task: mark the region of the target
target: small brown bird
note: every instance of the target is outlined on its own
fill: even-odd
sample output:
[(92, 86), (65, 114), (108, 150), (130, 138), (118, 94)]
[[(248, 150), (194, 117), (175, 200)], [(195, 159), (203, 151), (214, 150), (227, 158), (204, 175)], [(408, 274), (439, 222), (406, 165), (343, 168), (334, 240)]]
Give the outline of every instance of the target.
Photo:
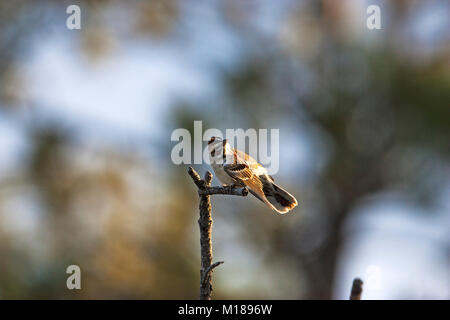
[(274, 183), (274, 179), (267, 173), (267, 170), (251, 157), (245, 153), (232, 148), (226, 139), (223, 140), (218, 137), (213, 137), (208, 141), (208, 146), (211, 165), (217, 177), (223, 185), (230, 185), (238, 187), (247, 187), (252, 194), (275, 211), (282, 214), (286, 213), (292, 209), (298, 204), (296, 199), (290, 194)]

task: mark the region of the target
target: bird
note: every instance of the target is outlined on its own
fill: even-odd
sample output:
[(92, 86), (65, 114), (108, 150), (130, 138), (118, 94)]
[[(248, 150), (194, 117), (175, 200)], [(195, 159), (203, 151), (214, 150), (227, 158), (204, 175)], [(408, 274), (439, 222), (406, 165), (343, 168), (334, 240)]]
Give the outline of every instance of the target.
[(208, 142), (209, 157), (211, 166), (220, 182), (225, 186), (240, 187), (246, 187), (254, 196), (265, 204), (274, 211), (283, 214), (287, 213), (298, 205), (296, 198), (279, 186), (274, 183), (274, 178), (268, 174), (268, 171), (254, 159), (242, 151), (232, 148), (227, 139), (223, 139), (219, 137), (213, 136)]

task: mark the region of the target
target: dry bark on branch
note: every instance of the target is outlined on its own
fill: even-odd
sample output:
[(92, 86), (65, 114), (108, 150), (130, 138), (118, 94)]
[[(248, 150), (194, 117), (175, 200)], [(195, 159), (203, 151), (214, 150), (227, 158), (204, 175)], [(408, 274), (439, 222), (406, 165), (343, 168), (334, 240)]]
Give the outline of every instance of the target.
[(357, 278), (356, 277), (353, 281), (353, 283), (351, 291), (350, 300), (360, 300), (361, 298), (363, 281), (361, 279)]
[(198, 188), (198, 192), (200, 200), (199, 208), (200, 214), (198, 222), (200, 230), (201, 259), (200, 280), (200, 300), (211, 300), (212, 284), (212, 270), (224, 262), (222, 261), (212, 263), (213, 259), (211, 235), (213, 222), (211, 214), (211, 208), (210, 195), (216, 195), (220, 194), (225, 195), (247, 196), (249, 191), (245, 188), (221, 187), (211, 187), (212, 175), (208, 170), (203, 181), (197, 172), (191, 167), (188, 168), (188, 173)]

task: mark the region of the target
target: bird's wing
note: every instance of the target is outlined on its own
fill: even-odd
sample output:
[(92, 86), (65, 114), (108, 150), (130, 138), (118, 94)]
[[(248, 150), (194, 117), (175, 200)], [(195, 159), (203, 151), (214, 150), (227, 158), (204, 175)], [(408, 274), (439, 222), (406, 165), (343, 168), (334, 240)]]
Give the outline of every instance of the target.
[(248, 187), (251, 193), (260, 200), (268, 205), (273, 208), (273, 207), (267, 199), (264, 193), (263, 188), (263, 184), (261, 180), (258, 176), (254, 174), (253, 170), (247, 164), (243, 163), (236, 163), (234, 164), (224, 165), (224, 169), (226, 173), (236, 180), (241, 182), (247, 187)]
[(258, 164), (256, 160), (244, 152), (241, 151), (236, 149), (233, 149), (233, 151), (237, 158), (237, 161), (244, 162), (248, 164)]
[(233, 163), (225, 165), (223, 167), (226, 173), (236, 180), (242, 183), (249, 188), (250, 192), (257, 198), (268, 205), (272, 209), (280, 213), (286, 213), (297, 205), (297, 200), (287, 192), (278, 186), (274, 184), (274, 180), (272, 176), (268, 175), (267, 170), (251, 157), (245, 153), (238, 150), (233, 150)]
[(236, 156), (236, 162), (239, 163), (243, 163), (247, 165), (253, 173), (254, 174), (258, 176), (261, 175), (267, 174), (267, 170), (253, 158), (247, 154), (239, 150), (235, 149), (233, 150)]
[(262, 190), (263, 187), (260, 179), (247, 164), (243, 163), (234, 163), (236, 164), (224, 165), (225, 172), (233, 178), (241, 182), (258, 194), (260, 197), (264, 197), (264, 194)]
[(232, 178), (245, 181), (246, 180), (250, 179), (254, 176), (253, 173), (247, 164), (243, 163), (234, 163), (232, 164), (224, 165), (223, 167), (226, 173), (232, 177)]

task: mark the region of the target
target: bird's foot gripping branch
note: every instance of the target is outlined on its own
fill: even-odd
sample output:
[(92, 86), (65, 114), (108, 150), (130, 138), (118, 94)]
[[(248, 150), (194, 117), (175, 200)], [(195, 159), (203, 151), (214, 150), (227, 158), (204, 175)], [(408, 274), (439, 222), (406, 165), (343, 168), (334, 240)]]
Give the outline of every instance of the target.
[(224, 262), (222, 261), (213, 263), (212, 245), (211, 236), (212, 226), (213, 222), (211, 212), (211, 207), (210, 196), (219, 194), (228, 195), (247, 196), (249, 191), (245, 188), (221, 187), (212, 187), (211, 184), (213, 176), (208, 170), (206, 173), (204, 179), (201, 179), (198, 173), (191, 167), (188, 168), (188, 173), (197, 187), (200, 200), (199, 208), (200, 214), (198, 222), (200, 229), (201, 260), (200, 279), (200, 300), (211, 300), (212, 284), (212, 270)]

